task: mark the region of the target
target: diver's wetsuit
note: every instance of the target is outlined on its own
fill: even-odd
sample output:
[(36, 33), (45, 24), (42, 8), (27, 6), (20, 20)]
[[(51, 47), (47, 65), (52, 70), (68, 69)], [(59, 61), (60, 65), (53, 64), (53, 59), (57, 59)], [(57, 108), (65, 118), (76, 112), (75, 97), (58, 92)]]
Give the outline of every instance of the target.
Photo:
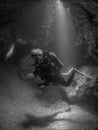
[(61, 69), (63, 68), (63, 64), (61, 62), (54, 53), (46, 51), (44, 52), (43, 53), (43, 54), (39, 56), (37, 55), (33, 55), (32, 53), (32, 58), (36, 59), (35, 60), (35, 65), (34, 63), (35, 69), (35, 71), (33, 72), (35, 76), (40, 76), (43, 81), (44, 79), (44, 83), (43, 84), (39, 84), (40, 86), (43, 85), (48, 86), (50, 83), (54, 85), (59, 84), (64, 85), (62, 86), (67, 86), (69, 85), (71, 80), (73, 77), (73, 75), (71, 75), (71, 76), (68, 81), (69, 82), (66, 82), (61, 73)]

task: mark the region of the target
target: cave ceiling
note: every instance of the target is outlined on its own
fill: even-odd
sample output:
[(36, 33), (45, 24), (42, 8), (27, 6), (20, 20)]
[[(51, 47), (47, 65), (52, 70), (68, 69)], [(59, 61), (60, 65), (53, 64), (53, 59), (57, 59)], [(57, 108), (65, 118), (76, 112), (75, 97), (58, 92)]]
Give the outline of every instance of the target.
[[(74, 19), (75, 29), (77, 30), (79, 39), (77, 39), (77, 43), (81, 44), (81, 38), (79, 37), (82, 37), (82, 41), (83, 43), (85, 40), (83, 41), (83, 37), (85, 39), (89, 46), (88, 49), (89, 54), (92, 55), (92, 47), (95, 50), (97, 50), (96, 52), (97, 52), (98, 46), (97, 44), (98, 40), (97, 35), (98, 37), (98, 4), (97, 0), (60, 0), (64, 3), (66, 3), (67, 2), (69, 6), (72, 13), (73, 21)], [(7, 26), (11, 25), (15, 25), (14, 24), (17, 18), (22, 12), (27, 5), (28, 3), (32, 2), (32, 0), (0, 0), (0, 28), (1, 30)], [(32, 5), (34, 3), (38, 3), (42, 1), (43, 0), (33, 0), (33, 1)], [(67, 5), (65, 4), (64, 4), (65, 6)]]
[[(27, 2), (28, 4), (31, 0), (26, 1), (28, 0), (0, 0), (0, 25), (4, 25), (14, 21), (18, 15), (22, 12), (22, 9), (25, 8), (23, 7), (27, 5)], [(97, 0), (61, 0), (67, 2), (75, 8), (80, 8), (84, 11), (85, 11), (86, 14), (90, 22), (96, 24), (96, 23), (98, 20), (98, 4)], [(33, 1), (39, 2), (42, 0), (34, 0)]]

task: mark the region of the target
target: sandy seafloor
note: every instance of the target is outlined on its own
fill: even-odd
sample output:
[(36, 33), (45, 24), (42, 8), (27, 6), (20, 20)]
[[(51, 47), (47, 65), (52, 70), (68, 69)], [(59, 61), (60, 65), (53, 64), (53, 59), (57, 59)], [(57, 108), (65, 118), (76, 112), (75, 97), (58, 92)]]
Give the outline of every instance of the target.
[(92, 109), (90, 112), (88, 109), (83, 108), (77, 104), (70, 104), (71, 110), (67, 112), (67, 107), (66, 98), (65, 101), (64, 101), (60, 92), (60, 88), (56, 86), (55, 87), (51, 86), (51, 87), (47, 89), (49, 90), (45, 89), (45, 92), (35, 89), (36, 88), (32, 82), (33, 85), (27, 83), (27, 82), (20, 80), (16, 74), (17, 70), (17, 69), (11, 66), (6, 65), (8, 66), (7, 67), (2, 65), (0, 68), (0, 130), (98, 130), (98, 123), (97, 118), (98, 116), (95, 110)]

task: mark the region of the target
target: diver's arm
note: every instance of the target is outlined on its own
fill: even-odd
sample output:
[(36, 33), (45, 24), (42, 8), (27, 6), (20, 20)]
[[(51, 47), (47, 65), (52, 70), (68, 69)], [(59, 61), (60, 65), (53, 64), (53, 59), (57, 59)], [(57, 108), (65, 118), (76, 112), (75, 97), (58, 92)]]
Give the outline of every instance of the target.
[(54, 61), (52, 62), (56, 65), (59, 70), (61, 70), (63, 68), (63, 64), (60, 60), (55, 54), (56, 53), (50, 52), (49, 53), (50, 58), (51, 56), (51, 61)]

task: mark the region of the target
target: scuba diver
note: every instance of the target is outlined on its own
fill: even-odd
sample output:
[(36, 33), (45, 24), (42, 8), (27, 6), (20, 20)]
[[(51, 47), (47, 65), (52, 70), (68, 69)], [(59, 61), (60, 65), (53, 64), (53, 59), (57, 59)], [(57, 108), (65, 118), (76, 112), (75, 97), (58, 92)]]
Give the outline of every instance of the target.
[[(26, 79), (30, 79), (32, 81), (38, 82), (37, 83), (38, 88), (42, 88), (41, 91), (46, 92), (44, 88), (50, 86), (48, 85), (60, 86), (58, 85), (62, 86), (59, 90), (62, 95), (62, 100), (66, 101), (64, 100), (66, 99), (68, 105), (69, 105), (72, 103), (67, 94), (66, 91), (63, 90), (62, 87), (69, 87), (72, 82), (72, 81), (74, 77), (75, 73), (79, 73), (79, 74), (84, 76), (84, 74), (83, 74), (76, 69), (75, 68), (69, 69), (71, 70), (67, 73), (62, 73), (63, 65), (62, 63), (54, 53), (49, 51), (43, 51), (40, 49), (33, 49), (30, 54), (27, 58), (27, 60), (23, 61), (24, 69), (25, 70), (30, 70), (28, 74), (26, 74)], [(36, 80), (38, 76), (42, 80)], [(68, 110), (70, 110), (70, 107), (68, 106)], [(66, 109), (67, 111), (67, 108)]]
[(66, 73), (62, 73), (61, 70), (63, 69), (63, 65), (62, 63), (53, 52), (45, 51), (43, 51), (39, 49), (35, 49), (31, 51), (31, 55), (35, 62), (33, 65), (30, 65), (35, 67), (35, 71), (33, 72), (34, 76), (39, 76), (42, 78), (40, 79), (44, 81), (44, 83), (38, 85), (40, 86), (44, 86), (42, 85), (46, 86), (51, 85), (49, 84), (55, 85), (59, 84), (65, 87), (69, 86), (74, 76), (75, 72), (76, 71), (72, 68), (70, 72), (67, 74), (71, 76), (68, 77), (68, 80), (65, 80), (64, 77)]

